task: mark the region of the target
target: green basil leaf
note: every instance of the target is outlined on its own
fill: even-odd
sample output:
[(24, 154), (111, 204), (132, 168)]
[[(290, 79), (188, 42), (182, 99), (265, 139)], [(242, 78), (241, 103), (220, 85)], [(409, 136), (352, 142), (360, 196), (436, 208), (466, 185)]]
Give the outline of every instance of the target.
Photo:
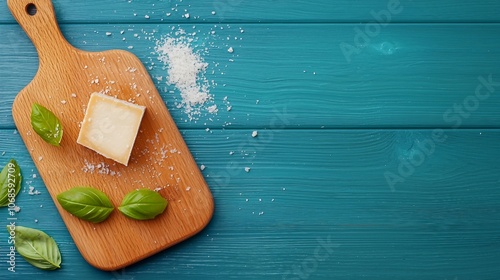
[(36, 103), (32, 104), (31, 120), (31, 124), (36, 133), (46, 142), (50, 144), (55, 146), (59, 146), (62, 139), (63, 133), (63, 128), (59, 120), (51, 111), (44, 107)]
[(11, 159), (2, 170), (0, 174), (0, 207), (8, 206), (9, 202), (15, 201), (15, 198), (19, 192), (21, 188), (22, 177), (20, 167), (14, 159)]
[(118, 208), (124, 215), (130, 218), (138, 220), (143, 220), (152, 219), (163, 212), (168, 205), (168, 201), (162, 197), (159, 193), (148, 189), (141, 189), (139, 190), (135, 190), (127, 194)]
[(15, 247), (17, 252), (29, 263), (38, 268), (46, 270), (52, 270), (60, 268), (61, 260), (61, 255), (58, 247), (53, 238), (52, 238), (42, 231), (30, 228), (19, 226), (12, 226), (7, 226), (7, 230), (11, 235), (15, 233)]
[(58, 195), (57, 196), (57, 200), (65, 210), (77, 217), (94, 223), (98, 223), (103, 221), (110, 215), (114, 208), (114, 206), (106, 195), (106, 194), (99, 190), (89, 187), (75, 187)]

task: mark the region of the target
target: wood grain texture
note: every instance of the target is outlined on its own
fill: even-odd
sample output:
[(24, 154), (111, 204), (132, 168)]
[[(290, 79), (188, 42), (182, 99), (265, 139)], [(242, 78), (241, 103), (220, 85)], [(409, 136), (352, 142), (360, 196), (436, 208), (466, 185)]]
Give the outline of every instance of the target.
[[(462, 106), (481, 84), (479, 77), (487, 79), (490, 75), (496, 85), (500, 82), (500, 73), (496, 62), (500, 59), (499, 39), (491, 34), (500, 33), (500, 25), (454, 25), (443, 24), (417, 25), (389, 25), (348, 63), (339, 46), (343, 42), (353, 42), (357, 25), (239, 24), (220, 30), (211, 25), (197, 25), (195, 29), (202, 40), (196, 49), (210, 48), (209, 54), (203, 57), (210, 64), (206, 78), (219, 84), (210, 90), (221, 109), (217, 115), (202, 116), (198, 122), (189, 122), (184, 111), (176, 105), (180, 98), (179, 92), (165, 83), (167, 73), (153, 49), (157, 40), (172, 33), (170, 25), (96, 25), (62, 25), (63, 32), (75, 46), (90, 51), (113, 49), (131, 49), (147, 67), (177, 124), (182, 128), (204, 128), (208, 126), (229, 128), (270, 127), (270, 119), (286, 110), (294, 121), (279, 124), (287, 127), (318, 128), (404, 127), (409, 128), (434, 127), (451, 128), (457, 121), (444, 118), (444, 114), (457, 104)], [(4, 97), (0, 101), (0, 127), (13, 128), (9, 112), (13, 98), (24, 84), (29, 82), (36, 71), (37, 63), (33, 47), (17, 26), (5, 26), (12, 35), (9, 43), (0, 43), (0, 74), (3, 86), (1, 92)], [(500, 87), (494, 87), (495, 91), (485, 100), (480, 100), (478, 107), (461, 119), (461, 127), (495, 127), (499, 125)], [(234, 108), (226, 113), (222, 100), (226, 95)], [(183, 30), (192, 30), (192, 25), (180, 25)], [(236, 51), (233, 55), (226, 51), (230, 46)], [(488, 94), (487, 89), (483, 88), (481, 94)], [(235, 35), (243, 40), (234, 41)], [(209, 34), (213, 30), (217, 31), (215, 35)]]
[[(102, 1), (92, 0), (83, 2), (77, 1), (57, 0), (56, 11), (60, 16), (60, 23), (103, 22), (117, 23), (164, 22), (174, 23), (183, 22), (195, 23), (216, 22), (352, 22), (356, 23), (374, 21), (372, 11), (376, 13), (382, 10), (387, 10), (390, 3), (402, 7), (402, 11), (391, 16), (391, 22), (497, 22), (500, 18), (500, 3), (495, 0), (474, 1), (470, 0), (445, 0), (441, 1), (425, 0), (414, 1), (408, 0), (365, 0), (353, 2), (349, 0), (317, 0), (313, 2), (305, 0), (275, 0), (271, 1), (263, 0), (250, 1), (246, 0), (211, 0), (189, 1), (145, 0), (120, 1), (106, 0)], [(8, 13), (3, 0), (0, 4), (0, 23), (10, 23), (15, 22)], [(189, 18), (184, 17), (186, 13), (190, 14)]]
[[(214, 194), (217, 208), (211, 223), (201, 234), (124, 270), (106, 273), (87, 268), (73, 244), (40, 178), (31, 178), (34, 166), (19, 137), (6, 130), (0, 130), (1, 139), (8, 139), (1, 148), (7, 152), (0, 159), (2, 165), (12, 156), (20, 160), (27, 182), (19, 198), (19, 224), (43, 229), (53, 235), (60, 244), (63, 256), (63, 268), (56, 273), (40, 271), (19, 262), (21, 273), (57, 279), (79, 278), (112, 279), (148, 279), (159, 277), (174, 279), (238, 278), (293, 279), (304, 273), (303, 264), (315, 259), (315, 249), (329, 243), (331, 251), (319, 251), (324, 258), (308, 275), (310, 279), (349, 279), (367, 277), (371, 279), (393, 279), (395, 275), (402, 279), (494, 279), (499, 272), (496, 262), (499, 256), (500, 210), (497, 202), (500, 197), (498, 167), (500, 130), (446, 130), (446, 142), (437, 144), (435, 151), (408, 177), (392, 191), (383, 176), (386, 171), (396, 172), (402, 158), (407, 158), (417, 150), (415, 142), (432, 138), (432, 130), (324, 130), (276, 130), (260, 131), (261, 140), (252, 138), (246, 130), (216, 130), (211, 134), (197, 130), (181, 131), (188, 145), (199, 163), (207, 166), (203, 173)], [(255, 151), (237, 151), (240, 144), (254, 140)], [(43, 193), (38, 196), (29, 196), (26, 189), (30, 184)], [(242, 169), (247, 165), (253, 168), (248, 174)], [(229, 181), (220, 179), (225, 173), (230, 174)]]
[[(197, 166), (143, 65), (133, 54), (119, 50), (94, 53), (77, 50), (67, 43), (58, 28), (50, 0), (33, 0), (27, 1), (11, 0), (9, 8), (33, 42), (39, 54), (40, 64), (36, 76), (15, 98), (12, 111), (16, 126), (28, 149), (54, 201), (57, 195), (75, 186), (91, 186), (105, 192), (115, 206), (119, 206), (126, 194), (133, 190), (143, 188), (153, 189), (160, 188), (159, 193), (170, 202), (165, 214), (149, 221), (136, 221), (116, 213), (103, 222), (96, 224), (81, 220), (73, 216), (56, 203), (58, 209), (83, 257), (92, 265), (103, 270), (115, 270), (129, 265), (186, 239), (197, 233), (208, 224), (214, 209), (212, 196)], [(144, 106), (146, 109), (128, 166), (120, 165), (76, 143), (86, 104), (93, 92), (100, 92)], [(64, 132), (61, 147), (53, 147), (44, 142), (34, 131), (30, 123), (31, 107), (33, 103), (41, 104), (59, 116)], [(35, 15), (29, 15), (26, 11), (27, 3), (34, 3), (38, 9)], [(83, 166), (87, 172), (80, 172)]]

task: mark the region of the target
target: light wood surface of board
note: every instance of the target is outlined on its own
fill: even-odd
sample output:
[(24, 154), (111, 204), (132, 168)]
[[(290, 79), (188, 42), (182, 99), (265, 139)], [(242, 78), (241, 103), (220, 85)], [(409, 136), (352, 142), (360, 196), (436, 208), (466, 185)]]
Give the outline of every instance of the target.
[[(16, 96), (12, 111), (15, 123), (70, 233), (83, 256), (93, 266), (105, 270), (115, 270), (131, 264), (190, 237), (205, 227), (211, 218), (214, 206), (211, 194), (183, 139), (142, 63), (130, 52), (115, 50), (95, 53), (78, 50), (67, 43), (58, 28), (51, 2), (47, 0), (23, 1), (13, 0), (8, 2), (11, 11), (33, 42), (40, 57), (40, 68), (33, 80)], [(80, 126), (90, 95), (94, 92), (100, 92), (147, 107), (128, 166), (116, 163), (76, 143)], [(106, 221), (96, 224), (78, 219), (64, 210), (55, 199), (57, 194), (76, 186), (92, 186), (105, 192), (117, 208), (128, 192), (139, 188), (160, 189), (159, 193), (169, 201), (168, 209), (155, 219), (147, 221), (137, 221), (127, 218), (116, 210)], [(64, 132), (60, 148), (45, 143), (33, 130), (30, 121), (32, 103), (38, 103), (52, 111), (61, 120)], [(28, 14), (26, 8), (29, 3), (36, 5), (37, 11), (35, 15)]]

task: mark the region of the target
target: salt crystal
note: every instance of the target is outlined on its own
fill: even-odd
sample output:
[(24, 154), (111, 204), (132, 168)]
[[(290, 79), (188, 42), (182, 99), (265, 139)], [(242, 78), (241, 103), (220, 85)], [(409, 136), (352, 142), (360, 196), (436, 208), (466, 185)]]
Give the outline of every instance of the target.
[(253, 131), (252, 133), (252, 137), (255, 137), (253, 138), (257, 137), (258, 133), (257, 131)]
[(207, 109), (209, 113), (213, 114), (218, 112), (218, 110), (217, 105), (213, 105), (207, 108)]
[(188, 13), (187, 13), (183, 16), (187, 19), (191, 18), (190, 17), (190, 14)]
[(34, 190), (36, 189), (32, 186), (29, 186), (29, 189), (28, 194), (31, 195), (38, 195), (41, 193), (37, 190)]
[(77, 97), (76, 93), (72, 93), (71, 96), (72, 98), (76, 98)]
[(191, 187), (187, 186), (189, 187), (186, 187), (186, 191), (190, 191)]
[(205, 168), (205, 165), (202, 164), (200, 167), (200, 168), (202, 171), (205, 170), (206, 166)]
[(147, 19), (149, 19), (151, 17), (148, 15), (143, 16)]
[(67, 103), (67, 102), (68, 101), (64, 100), (59, 101), (62, 103), (60, 104), (64, 104), (63, 105)]
[(216, 11), (212, 11), (211, 14), (214, 15), (216, 14)]
[(129, 49), (133, 49), (135, 47), (131, 46), (126, 47)]
[(172, 13), (166, 13), (166, 15), (168, 18), (171, 14)]
[(248, 172), (246, 173), (250, 172), (250, 169), (252, 168), (248, 167), (246, 167), (244, 168), (245, 172)]
[(233, 53), (234, 51), (235, 50), (231, 47), (229, 47), (227, 51), (230, 53)]
[(110, 32), (106, 32), (106, 36), (111, 36), (113, 34)]
[(233, 155), (234, 153), (234, 151), (230, 151), (229, 154), (229, 155)]
[(34, 222), (37, 223), (38, 223), (38, 219), (35, 219)]

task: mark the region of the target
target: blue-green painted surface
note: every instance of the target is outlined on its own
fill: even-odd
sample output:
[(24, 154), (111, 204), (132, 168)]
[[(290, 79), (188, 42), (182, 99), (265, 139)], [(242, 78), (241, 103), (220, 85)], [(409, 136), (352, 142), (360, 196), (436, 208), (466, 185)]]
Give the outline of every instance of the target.
[[(153, 78), (162, 77), (157, 86), (199, 165), (205, 165), (204, 175), (214, 194), (216, 209), (212, 223), (197, 236), (128, 268), (114, 272), (102, 272), (88, 265), (77, 251), (13, 123), (10, 111), (14, 97), (34, 76), (38, 61), (34, 47), (8, 12), (5, 1), (0, 6), (0, 166), (15, 157), (20, 164), (25, 178), (18, 200), (21, 211), (17, 214), (18, 224), (44, 230), (56, 239), (63, 256), (62, 270), (46, 272), (34, 268), (18, 257), (14, 274), (7, 270), (7, 233), (0, 230), (0, 278), (5, 279), (379, 279), (436, 279), (440, 280), (499, 279), (500, 239), (500, 66), (500, 2), (495, 0), (475, 1), (385, 1), (318, 0), (314, 1), (247, 1), (243, 0), (179, 1), (76, 1), (56, 0), (54, 4), (64, 34), (73, 45), (86, 50), (125, 49), (135, 53), (149, 69)], [(171, 35), (171, 27), (197, 31), (195, 47), (200, 50), (207, 48), (204, 60), (210, 64), (206, 77), (218, 84), (211, 90), (221, 110), (217, 115), (189, 121), (185, 113), (174, 106), (179, 94), (165, 84), (166, 73), (153, 50), (156, 40)], [(377, 15), (390, 17), (388, 24), (373, 24)], [(0, 223), (7, 223), (7, 209), (0, 210)], [(226, 96), (233, 107), (228, 113), (223, 100)], [(30, 185), (42, 194), (29, 196)], [(349, 55), (347, 44), (358, 49)], [(260, 133), (255, 139), (251, 135), (255, 129)], [(232, 46), (235, 53), (226, 52)]]

